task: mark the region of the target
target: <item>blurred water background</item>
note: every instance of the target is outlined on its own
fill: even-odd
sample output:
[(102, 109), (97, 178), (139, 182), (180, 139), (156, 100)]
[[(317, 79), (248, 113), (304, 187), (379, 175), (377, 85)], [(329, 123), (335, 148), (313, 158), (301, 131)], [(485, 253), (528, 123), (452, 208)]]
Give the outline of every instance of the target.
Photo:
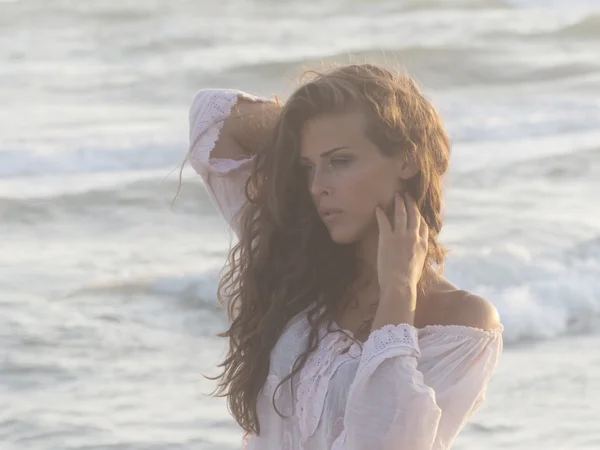
[(205, 396), (216, 386), (200, 375), (213, 374), (226, 344), (213, 335), (225, 328), (225, 314), (215, 300), (217, 277), (231, 239), (197, 177), (185, 170), (183, 191), (173, 211), (170, 206), (178, 185), (177, 167), (187, 151), (187, 108), (195, 92), (201, 87), (232, 87), (263, 95), (289, 95), (302, 68), (359, 61), (406, 66), (418, 79), (443, 115), (453, 140), (452, 168), (447, 181), (445, 241), (452, 249), (447, 266), (448, 279), (495, 302), (506, 328), (506, 352), (485, 404), (458, 438), (455, 449), (600, 449), (600, 201), (600, 2), (593, 0), (307, 0), (303, 1), (249, 0), (194, 1), (190, 0), (0, 0), (0, 450), (161, 449), (233, 450), (239, 448), (241, 434), (227, 412), (224, 401)]

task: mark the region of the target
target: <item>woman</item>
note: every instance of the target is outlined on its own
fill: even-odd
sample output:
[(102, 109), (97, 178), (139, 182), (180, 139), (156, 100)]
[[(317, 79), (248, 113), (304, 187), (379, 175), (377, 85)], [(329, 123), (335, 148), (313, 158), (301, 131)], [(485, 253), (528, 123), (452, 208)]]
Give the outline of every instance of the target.
[(245, 432), (247, 449), (429, 450), (450, 448), (461, 427), (484, 400), (484, 393), (502, 349), (502, 328), (495, 309), (487, 300), (457, 288), (440, 275), (446, 252), (437, 239), (441, 229), (442, 176), (448, 168), (449, 142), (438, 115), (411, 78), (373, 65), (351, 65), (316, 75), (296, 90), (284, 105), (233, 90), (201, 90), (190, 107), (190, 162), (203, 179), (217, 207), (238, 235), (239, 241), (231, 250), (226, 271), (219, 286), (219, 299), (227, 303), (231, 326), (221, 337), (229, 337), (229, 349), (220, 378), (219, 394), (227, 397), (230, 411)]

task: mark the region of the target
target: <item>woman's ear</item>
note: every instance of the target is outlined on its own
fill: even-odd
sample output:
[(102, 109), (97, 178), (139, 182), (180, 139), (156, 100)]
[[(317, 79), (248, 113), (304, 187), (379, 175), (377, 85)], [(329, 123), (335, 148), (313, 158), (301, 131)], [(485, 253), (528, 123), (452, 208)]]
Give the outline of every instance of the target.
[(408, 180), (414, 177), (418, 173), (420, 169), (416, 161), (411, 157), (406, 155), (401, 157), (397, 159), (398, 176), (403, 180)]

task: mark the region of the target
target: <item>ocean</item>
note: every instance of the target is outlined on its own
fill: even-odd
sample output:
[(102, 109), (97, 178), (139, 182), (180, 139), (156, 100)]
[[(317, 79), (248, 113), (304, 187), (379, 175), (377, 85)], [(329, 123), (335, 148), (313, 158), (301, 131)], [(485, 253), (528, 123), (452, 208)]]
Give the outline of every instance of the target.
[(443, 242), (451, 248), (445, 272), (451, 282), (493, 300), (505, 326), (505, 352), (484, 404), (458, 437), (454, 449), (600, 449), (600, 45), (600, 2), (593, 0), (306, 0), (301, 2), (266, 0), (101, 0), (0, 0), (0, 450), (232, 450), (240, 448), (241, 434), (222, 399), (208, 396), (216, 385), (201, 375), (214, 375), (227, 343), (214, 335), (226, 328), (226, 316), (215, 297), (219, 272), (232, 238), (193, 171), (184, 169), (182, 193), (172, 206), (187, 148), (187, 110), (195, 92), (202, 87), (227, 87), (284, 99), (294, 88), (303, 68), (326, 68), (330, 63), (371, 62), (408, 68), (443, 115), (454, 145), (447, 181)]

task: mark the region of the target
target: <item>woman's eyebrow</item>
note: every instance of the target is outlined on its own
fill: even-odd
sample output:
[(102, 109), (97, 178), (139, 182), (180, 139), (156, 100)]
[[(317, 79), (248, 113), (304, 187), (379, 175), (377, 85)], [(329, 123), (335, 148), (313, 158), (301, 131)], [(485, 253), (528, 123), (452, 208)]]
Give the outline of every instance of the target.
[[(339, 150), (350, 148), (347, 146), (339, 146), (341, 147), (336, 147), (328, 150), (322, 153), (321, 153), (320, 157), (323, 158), (324, 158), (333, 153)], [(299, 158), (302, 160), (311, 160), (308, 158), (303, 156), (303, 157)]]

